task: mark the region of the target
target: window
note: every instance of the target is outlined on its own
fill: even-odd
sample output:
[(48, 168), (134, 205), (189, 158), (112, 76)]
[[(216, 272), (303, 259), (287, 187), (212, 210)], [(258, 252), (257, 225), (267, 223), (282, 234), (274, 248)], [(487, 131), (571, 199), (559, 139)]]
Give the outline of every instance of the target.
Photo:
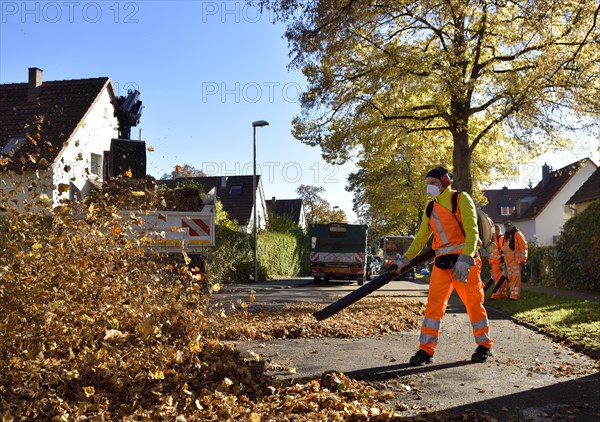
[(232, 195), (240, 195), (242, 192), (242, 186), (240, 185), (232, 185), (229, 189), (229, 194)]
[(21, 136), (17, 136), (13, 137), (10, 137), (6, 144), (2, 147), (1, 154), (11, 154), (12, 150), (12, 154), (16, 153), (24, 143), (26, 139), (25, 137)]
[(91, 152), (90, 165), (90, 172), (93, 174), (98, 176), (102, 176), (102, 156), (98, 154), (92, 153)]
[(515, 206), (501, 206), (500, 212), (501, 216), (509, 216), (514, 212), (515, 208)]

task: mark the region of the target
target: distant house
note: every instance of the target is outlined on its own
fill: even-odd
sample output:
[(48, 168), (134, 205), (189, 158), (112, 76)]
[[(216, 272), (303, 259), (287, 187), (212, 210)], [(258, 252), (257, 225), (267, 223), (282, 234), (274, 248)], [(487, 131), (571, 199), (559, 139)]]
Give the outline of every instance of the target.
[(286, 216), (300, 228), (305, 231), (306, 227), (306, 217), (302, 198), (294, 199), (277, 199), (273, 196), (272, 199), (266, 201), (268, 212), (269, 210), (270, 215), (279, 216)]
[[(567, 203), (597, 169), (596, 165), (587, 157), (553, 172), (549, 165), (542, 166), (542, 179), (533, 189), (517, 189), (487, 190), (483, 193), (488, 200), (488, 204), (481, 208), (497, 223), (502, 223), (507, 220), (512, 220), (517, 228), (522, 231), (528, 242), (535, 242), (540, 245), (553, 245), (561, 231), (565, 221), (574, 216), (574, 209)], [(510, 215), (505, 214), (512, 209)]]
[(600, 199), (600, 166), (594, 172), (575, 193), (567, 202), (567, 205), (574, 207), (576, 214), (581, 212), (587, 208), (587, 207), (592, 201)]
[(115, 96), (113, 85), (109, 77), (44, 82), (42, 69), (29, 67), (28, 83), (0, 84), (0, 195), (13, 198), (12, 204), (17, 207), (36, 202), (43, 193), (55, 206), (64, 198), (73, 200), (83, 197), (94, 184), (103, 183), (106, 169), (106, 155), (110, 147), (111, 139), (117, 137), (118, 122), (114, 115), (113, 103)]
[[(221, 176), (201, 177), (181, 178), (157, 181), (157, 183), (162, 184), (170, 188), (174, 188), (182, 182), (192, 182), (202, 186), (206, 193), (216, 187), (217, 199), (221, 201), (224, 211), (226, 211), (231, 219), (237, 220), (241, 232), (250, 233), (254, 224), (253, 191), (253, 175), (239, 175), (237, 176)], [(260, 175), (257, 175), (256, 201), (257, 207), (257, 227), (265, 230), (268, 217), (265, 196)]]
[(509, 220), (517, 208), (517, 203), (522, 204), (524, 199), (531, 195), (532, 189), (510, 189), (504, 186), (502, 189), (494, 190), (485, 190), (484, 194), (488, 200), (488, 204), (480, 208), (493, 220), (494, 223), (502, 225), (505, 221)]

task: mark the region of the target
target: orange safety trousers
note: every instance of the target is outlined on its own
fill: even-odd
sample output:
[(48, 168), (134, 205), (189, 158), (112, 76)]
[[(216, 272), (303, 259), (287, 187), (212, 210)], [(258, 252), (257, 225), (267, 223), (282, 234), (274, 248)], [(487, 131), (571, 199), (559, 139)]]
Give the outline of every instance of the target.
[(516, 300), (520, 299), (520, 293), (522, 280), (521, 279), (521, 266), (520, 262), (512, 251), (507, 251), (509, 252), (505, 252), (505, 263), (507, 268), (508, 276), (508, 283), (510, 290), (510, 298)]
[(508, 277), (508, 285), (510, 289), (510, 299), (516, 300), (520, 299), (521, 287), (521, 273), (522, 265), (527, 261), (527, 243), (522, 233), (515, 229), (512, 234), (513, 238), (514, 252), (510, 247), (510, 241), (507, 241), (507, 236), (505, 236), (505, 240), (502, 249), (504, 254)]
[[(489, 260), (490, 265), (491, 269), (491, 273), (494, 280), (494, 289), (503, 274), (502, 267), (503, 257), (502, 253), (502, 249), (504, 241), (504, 236), (498, 236), (494, 235), (494, 242), (497, 244)], [(507, 283), (506, 279), (501, 285), (497, 291), (491, 295), (491, 299), (505, 299), (507, 296), (507, 288), (506, 290)]]
[(451, 293), (455, 289), (466, 308), (471, 324), (476, 344), (491, 348), (494, 342), (489, 336), (490, 330), (486, 310), (483, 305), (484, 297), (483, 284), (480, 277), (481, 267), (481, 258), (475, 257), (476, 265), (471, 267), (466, 284), (454, 279), (452, 269), (441, 269), (434, 266), (431, 276), (428, 297), (420, 337), (420, 349), (433, 356), (437, 347), (442, 320), (446, 310), (448, 301)]

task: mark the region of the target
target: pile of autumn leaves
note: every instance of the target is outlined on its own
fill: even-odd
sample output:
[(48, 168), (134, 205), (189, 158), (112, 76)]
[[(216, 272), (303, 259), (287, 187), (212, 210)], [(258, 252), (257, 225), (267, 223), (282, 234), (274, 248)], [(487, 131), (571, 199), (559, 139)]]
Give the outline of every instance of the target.
[(218, 324), (219, 314), (209, 314), (209, 299), (183, 264), (157, 256), (148, 256), (127, 235), (117, 209), (95, 205), (76, 218), (58, 208), (47, 215), (13, 212), (0, 221), (0, 411), (3, 421), (20, 420), (266, 420), (340, 420), (388, 417), (392, 411), (385, 409), (386, 395), (337, 373), (324, 374), (322, 378), (299, 382), (279, 381), (264, 374), (265, 364), (259, 359), (248, 359), (219, 340), (227, 337), (225, 327)]

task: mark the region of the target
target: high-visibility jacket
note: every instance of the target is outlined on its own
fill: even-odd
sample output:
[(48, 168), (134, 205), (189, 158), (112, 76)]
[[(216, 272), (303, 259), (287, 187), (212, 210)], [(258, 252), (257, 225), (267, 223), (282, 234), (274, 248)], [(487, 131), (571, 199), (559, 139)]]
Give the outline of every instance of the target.
[(436, 252), (436, 256), (451, 254), (461, 254), (464, 248), (464, 243), (466, 236), (463, 230), (462, 219), (459, 211), (455, 213), (434, 201), (433, 210), (429, 222), (430, 228), (434, 235), (432, 245), (432, 249)]
[[(451, 230), (448, 234), (452, 239), (446, 237), (442, 237), (440, 229), (434, 238), (432, 248), (436, 251), (436, 255), (452, 253), (460, 253), (474, 257), (479, 245), (479, 235), (477, 223), (477, 212), (474, 203), (469, 195), (464, 192), (459, 193), (458, 204), (454, 214), (460, 222), (464, 231), (464, 236), (451, 211), (452, 209), (451, 196), (455, 191), (450, 188), (446, 188), (439, 196), (435, 198), (434, 206), (435, 214), (442, 216), (443, 223), (447, 223), (451, 220), (451, 224), (442, 227), (448, 227), (444, 232)], [(419, 254), (431, 236), (434, 227), (442, 223), (442, 221), (435, 223), (433, 211), (430, 219), (424, 212), (422, 221), (413, 241), (404, 255), (410, 260)], [(454, 245), (463, 243), (462, 247), (453, 252), (448, 252), (449, 249), (443, 249), (445, 244), (451, 245), (454, 240)], [(459, 233), (461, 234), (462, 240), (458, 237), (454, 238)], [(441, 236), (436, 241), (437, 235)]]
[(527, 243), (523, 234), (514, 226), (510, 232), (505, 233), (504, 241), (502, 249), (505, 256), (507, 260), (521, 264), (526, 263), (528, 255), (528, 250)]
[(494, 242), (496, 246), (492, 252), (491, 256), (489, 258), (489, 264), (492, 265), (500, 265), (502, 262), (502, 249), (504, 238), (503, 234), (498, 236), (494, 235)]

